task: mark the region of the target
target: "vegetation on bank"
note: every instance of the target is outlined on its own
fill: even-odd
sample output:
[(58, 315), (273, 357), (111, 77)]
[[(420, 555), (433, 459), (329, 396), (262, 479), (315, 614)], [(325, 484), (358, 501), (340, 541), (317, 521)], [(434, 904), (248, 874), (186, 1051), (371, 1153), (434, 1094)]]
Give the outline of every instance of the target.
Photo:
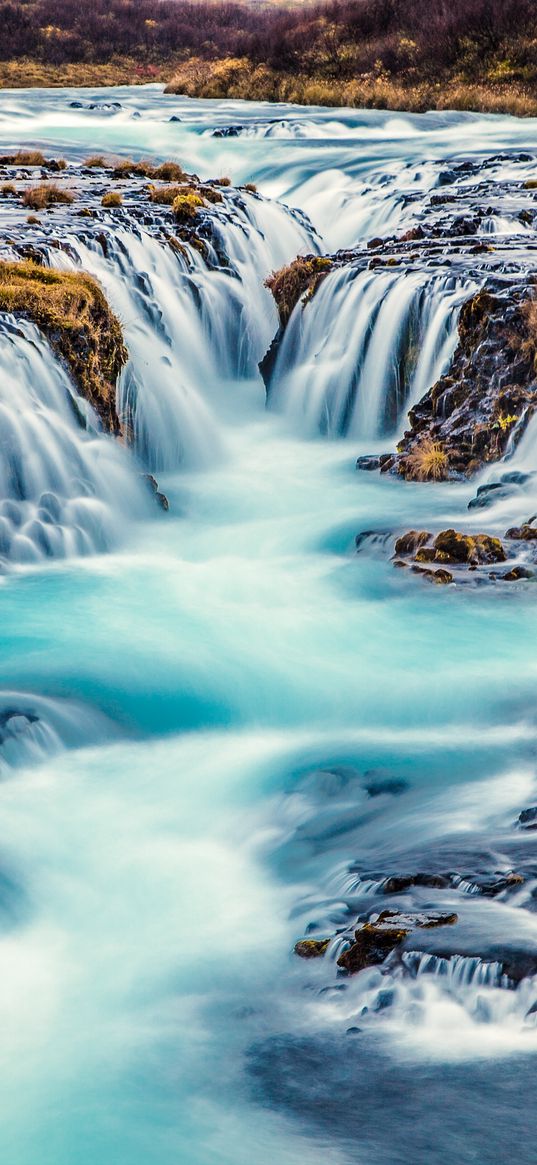
[(320, 282), (333, 267), (333, 260), (329, 257), (309, 255), (298, 257), (290, 264), (271, 274), (265, 281), (265, 285), (272, 293), (278, 309), (281, 324), (284, 328), (300, 298), (305, 300), (313, 295)]
[(7, 86), (118, 84), (168, 80), (170, 91), (205, 97), (224, 97), (415, 110), (453, 108), (522, 114), (537, 114), (537, 5), (531, 0), (430, 0), (425, 10), (421, 0), (328, 0), (324, 3), (284, 6), (198, 0), (95, 0), (83, 10), (77, 0), (0, 0), (0, 85)]
[(110, 308), (101, 288), (94, 278), (82, 272), (70, 273), (45, 268), (31, 261), (14, 262), (0, 261), (0, 312), (8, 312), (28, 319), (41, 330), (55, 351), (67, 365), (80, 392), (93, 406), (107, 431), (119, 434), (120, 427), (115, 408), (115, 384), (127, 357), (120, 324)]

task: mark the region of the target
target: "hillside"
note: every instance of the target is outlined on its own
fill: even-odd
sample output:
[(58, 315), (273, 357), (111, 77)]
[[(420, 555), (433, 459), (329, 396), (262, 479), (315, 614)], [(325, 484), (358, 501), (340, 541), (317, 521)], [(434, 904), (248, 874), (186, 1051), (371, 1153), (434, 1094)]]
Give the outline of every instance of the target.
[(279, 4), (197, 3), (186, 0), (97, 0), (84, 10), (73, 0), (0, 0), (0, 83), (4, 86), (131, 83), (155, 80), (169, 82), (169, 91), (204, 97), (230, 97), (419, 110), (434, 108), (474, 109), (530, 115), (537, 113), (537, 6), (530, 0), (431, 0), (426, 9), (418, 0), (357, 0), (288, 7)]

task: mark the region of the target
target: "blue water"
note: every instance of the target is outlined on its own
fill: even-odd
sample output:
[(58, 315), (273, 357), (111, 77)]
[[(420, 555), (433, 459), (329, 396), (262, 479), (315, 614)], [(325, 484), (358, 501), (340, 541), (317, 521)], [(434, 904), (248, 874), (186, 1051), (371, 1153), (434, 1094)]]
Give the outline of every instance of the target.
[[(337, 993), (334, 966), (303, 964), (291, 952), (307, 924), (344, 914), (348, 865), (396, 873), (402, 854), (493, 852), (500, 866), (512, 821), (537, 796), (533, 590), (428, 588), (375, 555), (354, 555), (354, 536), (363, 529), (471, 527), (467, 506), (476, 484), (422, 486), (355, 472), (355, 460), (372, 442), (313, 439), (283, 415), (267, 411), (260, 377), (218, 375), (219, 344), (198, 383), (191, 356), (201, 338), (186, 326), (172, 339), (172, 382), (187, 376), (202, 426), (214, 427), (219, 445), (207, 450), (195, 428), (191, 464), (174, 468), (164, 447), (158, 483), (171, 500), (167, 515), (138, 505), (107, 552), (15, 564), (1, 579), (2, 688), (51, 701), (54, 734), (36, 755), (6, 762), (0, 792), (0, 874), (6, 877), (4, 926), (0, 934), (0, 1140), (7, 1165), (295, 1165), (299, 1162), (376, 1165), (505, 1164), (516, 1141), (518, 1160), (531, 1165), (535, 1108), (531, 1087), (537, 1031), (524, 1020), (534, 996), (486, 988), (445, 989), (438, 980), (407, 989), (356, 1038), (345, 1033), (380, 987), (376, 976)], [(354, 244), (378, 221), (406, 221), (400, 187), (432, 184), (435, 158), (537, 148), (536, 123), (465, 115), (407, 115), (188, 101), (148, 89), (3, 93), (0, 109), (1, 146), (43, 145), (76, 162), (97, 149), (176, 158), (205, 177), (225, 173), (309, 214), (325, 248)], [(467, 899), (456, 905), (471, 940), (506, 939), (537, 949), (537, 920), (526, 902)], [(273, 309), (262, 285), (276, 235), (267, 216), (254, 313), (264, 313), (254, 350), (274, 332)], [(370, 773), (407, 783), (403, 795), (368, 798), (363, 786)], [(487, 515), (487, 530), (521, 519), (520, 503), (506, 503)], [(166, 313), (184, 311), (161, 271), (154, 277)], [(349, 785), (334, 792), (318, 772), (342, 767), (352, 773)], [(119, 111), (72, 109), (73, 100), (122, 103)], [(213, 138), (214, 127), (239, 123), (247, 128), (238, 138)], [(138, 319), (123, 317), (141, 351), (151, 329), (134, 336)], [(282, 245), (298, 248), (292, 226)], [(123, 294), (109, 271), (111, 297)], [(149, 411), (148, 432), (162, 432)]]

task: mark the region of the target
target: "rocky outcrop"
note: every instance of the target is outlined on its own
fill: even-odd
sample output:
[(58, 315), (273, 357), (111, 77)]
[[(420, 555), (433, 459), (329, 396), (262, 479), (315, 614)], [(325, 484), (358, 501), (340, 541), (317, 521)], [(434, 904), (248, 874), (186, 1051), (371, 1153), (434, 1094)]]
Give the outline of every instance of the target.
[(115, 403), (116, 380), (127, 357), (120, 324), (108, 304), (102, 289), (94, 278), (82, 272), (72, 273), (48, 269), (30, 260), (19, 262), (0, 261), (0, 312), (8, 312), (28, 319), (42, 331), (55, 351), (65, 362), (80, 392), (94, 408), (106, 431), (118, 434), (121, 430)]
[[(533, 518), (519, 526), (509, 528), (503, 538), (487, 533), (468, 534), (450, 528), (434, 534), (427, 530), (409, 530), (395, 537), (388, 531), (363, 531), (357, 535), (355, 541), (357, 552), (362, 553), (380, 548), (386, 553), (393, 547), (393, 565), (400, 569), (407, 568), (434, 583), (445, 585), (454, 582), (476, 581), (509, 582), (537, 579), (537, 529)], [(508, 568), (502, 572), (490, 568), (504, 565)]]
[[(408, 479), (425, 480), (470, 476), (487, 463), (502, 458), (508, 444), (519, 440), (537, 404), (537, 303), (531, 289), (515, 287), (503, 291), (482, 290), (462, 307), (459, 322), (459, 345), (448, 371), (409, 412), (409, 426), (393, 459), (380, 468), (394, 470)], [(439, 463), (434, 465), (434, 452)]]
[(452, 925), (459, 921), (456, 913), (405, 914), (399, 911), (387, 910), (360, 926), (355, 932), (353, 944), (337, 959), (338, 966), (351, 975), (367, 967), (382, 964), (392, 952), (417, 931)]

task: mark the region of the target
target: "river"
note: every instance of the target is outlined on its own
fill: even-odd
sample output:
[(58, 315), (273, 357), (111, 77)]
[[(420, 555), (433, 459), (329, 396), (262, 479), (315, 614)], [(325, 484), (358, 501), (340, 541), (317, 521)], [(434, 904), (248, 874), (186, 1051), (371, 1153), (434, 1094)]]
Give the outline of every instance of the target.
[[(6, 1165), (339, 1165), (504, 1165), (514, 1152), (522, 1165), (534, 1162), (536, 1025), (530, 1019), (537, 979), (508, 990), (492, 958), (445, 965), (387, 982), (376, 967), (342, 983), (331, 959), (303, 962), (291, 953), (308, 926), (332, 932), (375, 891), (374, 879), (432, 854), (442, 869), (511, 868), (513, 822), (537, 798), (534, 604), (531, 589), (428, 587), (375, 554), (355, 554), (359, 531), (471, 525), (475, 481), (424, 485), (355, 470), (356, 456), (395, 445), (410, 399), (401, 403), (389, 438), (379, 430), (403, 288), (395, 273), (380, 284), (322, 289), (307, 331), (292, 342), (269, 410), (258, 366), (277, 328), (276, 310), (263, 279), (301, 251), (331, 251), (407, 227), (446, 159), (498, 156), (498, 182), (511, 172), (510, 152), (537, 152), (536, 122), (465, 114), (410, 115), (186, 100), (149, 88), (3, 92), (0, 104), (1, 150), (31, 144), (76, 162), (97, 151), (176, 159), (201, 175), (255, 183), (263, 196), (225, 235), (231, 271), (208, 270), (201, 259), (191, 282), (144, 230), (113, 229), (106, 257), (71, 222), (68, 253), (51, 251), (51, 264), (74, 269), (81, 264), (100, 279), (123, 324), (132, 364), (120, 387), (124, 403), (136, 395), (136, 458), (100, 436), (82, 440), (66, 404), (65, 373), (32, 325), (0, 333), (0, 403), (8, 437), (1, 460), (7, 566), (1, 578), (0, 805), (0, 1138)], [(537, 951), (532, 876), (519, 894), (492, 899), (449, 886), (434, 901), (459, 912), (469, 955), (506, 941)], [(424, 318), (423, 362), (409, 391), (416, 400), (445, 366), (455, 346), (457, 311), (475, 281), (464, 273), (411, 287)], [(392, 296), (357, 394), (358, 407), (343, 425), (338, 390), (352, 379), (371, 313), (377, 313)], [(166, 514), (151, 507), (139, 484), (138, 464), (153, 471), (171, 506)], [(520, 503), (508, 500), (486, 518), (490, 529), (521, 518)], [(19, 502), (11, 480), (29, 466), (34, 479)], [(42, 513), (62, 508), (45, 548)], [(524, 467), (534, 467), (531, 426), (523, 447)], [(531, 860), (532, 834), (518, 835), (517, 846)], [(431, 891), (415, 891), (417, 905), (431, 902)]]

